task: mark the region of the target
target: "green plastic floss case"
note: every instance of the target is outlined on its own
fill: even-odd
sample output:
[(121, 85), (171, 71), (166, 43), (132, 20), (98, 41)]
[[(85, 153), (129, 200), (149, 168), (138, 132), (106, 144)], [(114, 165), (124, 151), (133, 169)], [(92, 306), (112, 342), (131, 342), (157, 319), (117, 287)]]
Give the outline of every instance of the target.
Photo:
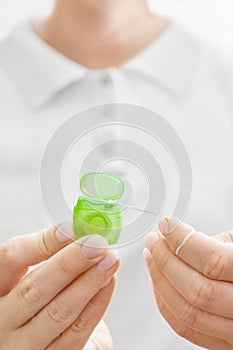
[(116, 244), (120, 235), (122, 224), (122, 214), (120, 206), (118, 204), (111, 202), (120, 199), (124, 192), (124, 182), (118, 177), (108, 174), (96, 172), (92, 172), (84, 175), (80, 181), (80, 188), (82, 192), (87, 197), (79, 197), (73, 211), (73, 226), (76, 239), (79, 239), (84, 236), (94, 234), (103, 235), (108, 242), (108, 244)]

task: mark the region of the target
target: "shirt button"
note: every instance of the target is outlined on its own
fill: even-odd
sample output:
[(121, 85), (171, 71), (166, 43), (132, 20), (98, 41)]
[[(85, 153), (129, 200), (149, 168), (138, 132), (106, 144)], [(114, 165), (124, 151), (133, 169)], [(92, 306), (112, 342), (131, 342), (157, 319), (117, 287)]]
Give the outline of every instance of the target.
[(109, 75), (111, 74), (105, 73), (102, 78), (102, 83), (104, 86), (108, 86), (112, 84), (112, 77)]

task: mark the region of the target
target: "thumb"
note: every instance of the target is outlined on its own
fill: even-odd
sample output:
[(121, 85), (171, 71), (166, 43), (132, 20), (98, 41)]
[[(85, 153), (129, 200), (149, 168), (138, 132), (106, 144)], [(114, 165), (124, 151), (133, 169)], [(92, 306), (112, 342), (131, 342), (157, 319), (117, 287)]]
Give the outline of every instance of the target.
[(49, 258), (72, 241), (73, 230), (71, 224), (63, 223), (55, 227), (53, 227), (31, 234), (12, 237), (1, 245), (0, 246), (0, 263), (1, 267), (0, 282), (0, 295), (3, 295), (9, 292), (27, 272), (29, 266), (37, 264)]

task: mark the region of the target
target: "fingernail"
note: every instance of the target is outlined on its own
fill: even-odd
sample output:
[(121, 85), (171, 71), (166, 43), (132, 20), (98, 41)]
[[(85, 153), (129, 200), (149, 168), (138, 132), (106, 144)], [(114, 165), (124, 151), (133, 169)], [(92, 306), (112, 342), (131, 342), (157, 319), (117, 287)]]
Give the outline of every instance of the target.
[(70, 240), (74, 238), (73, 228), (71, 223), (67, 222), (64, 222), (59, 225), (56, 230), (55, 235), (56, 238), (59, 243), (63, 243)]
[(160, 220), (158, 226), (160, 231), (163, 235), (167, 235), (173, 232), (175, 229), (181, 222), (180, 220), (176, 218), (171, 218), (165, 217), (161, 219)]
[(150, 252), (146, 247), (143, 252), (143, 255), (145, 259), (146, 263), (149, 269), (152, 265), (153, 263), (153, 261), (152, 256)]
[(149, 252), (152, 254), (156, 245), (157, 245), (160, 239), (159, 235), (155, 233), (149, 233), (146, 238), (145, 243), (145, 245)]
[(109, 251), (102, 261), (101, 260), (98, 264), (98, 268), (102, 270), (106, 271), (113, 267), (119, 259), (120, 257), (118, 252), (114, 250), (110, 250), (112, 251)]
[(81, 243), (81, 252), (86, 258), (91, 259), (95, 258), (102, 254), (106, 247), (107, 249), (108, 245), (108, 244), (104, 237), (99, 235), (93, 234), (94, 235), (86, 236), (83, 240), (83, 238), (78, 241), (77, 242), (77, 243)]
[(167, 232), (168, 224), (169, 220), (168, 222), (169, 219), (167, 218), (163, 218), (159, 220), (158, 226), (160, 231), (164, 236)]

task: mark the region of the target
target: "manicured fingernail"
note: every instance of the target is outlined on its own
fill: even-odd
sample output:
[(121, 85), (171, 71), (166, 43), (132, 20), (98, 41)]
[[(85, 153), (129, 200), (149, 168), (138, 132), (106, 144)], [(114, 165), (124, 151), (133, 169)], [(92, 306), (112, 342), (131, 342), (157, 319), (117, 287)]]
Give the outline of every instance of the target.
[(181, 223), (181, 221), (179, 219), (175, 218), (169, 218), (165, 217), (161, 219), (160, 220), (158, 226), (160, 231), (163, 235), (167, 235), (173, 232)]
[(104, 237), (99, 235), (93, 234), (94, 235), (87, 236), (84, 238), (80, 239), (77, 243), (81, 243), (82, 247), (81, 248), (81, 252), (86, 258), (91, 259), (95, 258), (102, 254), (106, 247), (107, 249), (108, 245), (108, 244)]
[(158, 243), (160, 239), (159, 235), (156, 233), (149, 233), (146, 238), (145, 243), (145, 245), (149, 252), (152, 254), (155, 247)]
[(98, 268), (105, 271), (108, 270), (114, 266), (119, 259), (120, 257), (118, 252), (114, 250), (110, 250), (104, 258), (103, 260), (98, 263)]
[(146, 247), (143, 252), (144, 257), (147, 265), (149, 269), (152, 265), (153, 263), (153, 261), (152, 256), (150, 252)]
[(56, 238), (59, 243), (63, 243), (70, 240), (74, 238), (73, 228), (71, 223), (67, 222), (63, 222), (65, 223), (61, 223), (57, 228), (55, 234)]
[(158, 224), (159, 229), (162, 234), (165, 235), (167, 232), (168, 224), (169, 220), (166, 218), (161, 218)]

